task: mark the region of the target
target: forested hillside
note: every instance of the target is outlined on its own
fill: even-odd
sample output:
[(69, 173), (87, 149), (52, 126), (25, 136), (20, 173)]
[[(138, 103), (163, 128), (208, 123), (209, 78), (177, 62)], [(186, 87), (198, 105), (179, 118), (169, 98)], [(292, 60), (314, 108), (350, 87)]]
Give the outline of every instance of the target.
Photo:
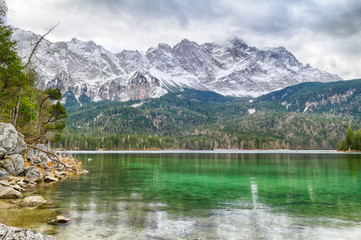
[(326, 111), (320, 111), (316, 113), (302, 113), (296, 110), (288, 109), (276, 100), (268, 101), (261, 98), (255, 99), (225, 97), (212, 92), (185, 89), (180, 92), (169, 93), (159, 99), (150, 99), (144, 102), (131, 101), (123, 103), (109, 102), (89, 103), (77, 108), (72, 107), (69, 113), (68, 124), (61, 142), (57, 147), (87, 149), (215, 149), (219, 148), (254, 149), (335, 149), (337, 144), (345, 133), (348, 126), (351, 125), (358, 129), (361, 125), (356, 113), (350, 117), (335, 113), (331, 114)]
[(361, 118), (361, 79), (354, 80), (325, 83), (304, 83), (290, 87), (259, 97), (259, 101), (268, 101), (281, 104), (290, 111), (307, 112), (312, 112), (321, 113), (326, 112), (338, 115), (345, 115), (352, 117)]

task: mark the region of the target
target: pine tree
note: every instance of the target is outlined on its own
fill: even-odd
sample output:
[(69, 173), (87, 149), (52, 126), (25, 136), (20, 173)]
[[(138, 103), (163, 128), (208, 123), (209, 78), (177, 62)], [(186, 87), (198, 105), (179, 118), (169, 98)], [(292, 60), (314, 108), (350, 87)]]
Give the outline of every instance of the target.
[(359, 129), (354, 135), (354, 137), (352, 149), (357, 151), (361, 151), (361, 129)]
[[(31, 55), (25, 68), (16, 52), (16, 42), (11, 40), (12, 29), (5, 24), (7, 8), (4, 1), (0, 0), (0, 121), (12, 123), (17, 129), (25, 135), (25, 138), (28, 142), (39, 141), (45, 142), (51, 138), (59, 139), (59, 135), (65, 127), (65, 119), (67, 116), (64, 108), (59, 101), (62, 97), (59, 89), (47, 89), (43, 91), (35, 88), (36, 77), (36, 73), (33, 69), (29, 67), (31, 62)], [(33, 137), (33, 123), (37, 123), (37, 136)], [(53, 29), (54, 27), (37, 41), (36, 45), (39, 45), (41, 39)], [(32, 53), (33, 55), (36, 49), (35, 46)]]
[(353, 140), (354, 136), (354, 133), (351, 127), (352, 126), (349, 126), (346, 133), (346, 137), (345, 142), (346, 140), (346, 147), (347, 149), (351, 149), (352, 147)]

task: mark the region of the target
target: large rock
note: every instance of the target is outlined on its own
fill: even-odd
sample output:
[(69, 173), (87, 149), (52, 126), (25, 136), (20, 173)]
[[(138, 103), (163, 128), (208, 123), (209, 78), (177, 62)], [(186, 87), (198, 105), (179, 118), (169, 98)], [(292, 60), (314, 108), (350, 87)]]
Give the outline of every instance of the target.
[(22, 196), (22, 194), (18, 191), (17, 191), (10, 187), (1, 187), (0, 185), (0, 199), (14, 199), (21, 198)]
[[(53, 150), (47, 147), (46, 145), (42, 144), (37, 144), (35, 147), (41, 150), (54, 153), (54, 154), (57, 153)], [(30, 155), (35, 156), (39, 156), (43, 154), (47, 155), (45, 153), (36, 149), (30, 148), (28, 152), (29, 154)]]
[(5, 123), (0, 123), (0, 147), (4, 149), (6, 151), (7, 155), (16, 154), (22, 154), (26, 151), (27, 147), (26, 144), (23, 139), (23, 135), (17, 132), (13, 125)]
[(30, 197), (26, 197), (21, 200), (20, 205), (22, 207), (36, 207), (41, 205), (47, 201), (42, 198), (44, 197), (38, 196), (28, 196)]
[(17, 154), (16, 154), (8, 156), (5, 160), (0, 160), (0, 167), (1, 167), (8, 171), (7, 172), (11, 175), (17, 176), (24, 172), (24, 160), (21, 155)]
[[(36, 149), (30, 148), (28, 151), (28, 152), (27, 156), (30, 161), (39, 166), (42, 165), (45, 169), (49, 168), (47, 164), (49, 162), (51, 162), (51, 160), (48, 155), (47, 153), (40, 151)], [(56, 152), (42, 144), (37, 144), (36, 147), (44, 151), (50, 152), (54, 154)]]
[(56, 238), (52, 236), (45, 236), (38, 232), (33, 230), (24, 229), (13, 227), (9, 227), (5, 225), (1, 224), (0, 225), (0, 239), (5, 240), (56, 240)]
[(24, 180), (27, 182), (33, 181), (34, 182), (38, 182), (36, 183), (42, 182), (42, 177), (39, 171), (36, 167), (29, 167), (25, 170), (26, 172), (26, 174)]
[(4, 169), (0, 168), (0, 180), (9, 179), (10, 177), (9, 173)]

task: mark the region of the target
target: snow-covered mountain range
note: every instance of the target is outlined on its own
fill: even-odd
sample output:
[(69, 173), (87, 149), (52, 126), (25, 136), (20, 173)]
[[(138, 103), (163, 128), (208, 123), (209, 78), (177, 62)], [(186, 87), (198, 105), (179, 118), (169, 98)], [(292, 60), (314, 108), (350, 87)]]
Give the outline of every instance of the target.
[[(197, 89), (214, 91), (223, 95), (240, 96), (257, 96), (289, 86), (304, 82), (328, 82), (342, 80), (339, 76), (325, 72), (301, 63), (288, 51), (282, 47), (261, 50), (250, 46), (240, 39), (234, 39), (219, 45), (211, 43), (207, 43), (200, 45), (195, 42), (185, 39), (173, 47), (162, 43), (144, 53), (137, 51), (124, 50), (115, 54), (98, 45), (92, 41), (84, 42), (74, 38), (70, 41), (53, 43), (47, 40), (41, 42), (36, 52), (33, 62), (39, 75), (39, 85), (46, 87), (58, 87), (67, 95), (74, 95), (78, 101), (82, 96), (87, 96), (93, 101), (107, 100), (120, 101), (143, 98), (154, 98), (164, 95), (169, 91), (178, 90), (185, 87)], [(21, 58), (27, 59), (35, 43), (41, 36), (25, 30), (14, 28), (13, 39), (18, 41), (18, 51)]]

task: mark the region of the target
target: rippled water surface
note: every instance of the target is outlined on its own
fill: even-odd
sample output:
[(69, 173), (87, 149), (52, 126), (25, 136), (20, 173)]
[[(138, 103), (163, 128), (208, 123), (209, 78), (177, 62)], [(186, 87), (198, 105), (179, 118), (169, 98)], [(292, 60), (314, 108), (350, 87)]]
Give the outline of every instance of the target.
[[(121, 154), (79, 154), (75, 156), (82, 161), (89, 174), (66, 180), (60, 183), (42, 185), (34, 191), (50, 201), (39, 209), (11, 209), (0, 215), (0, 222), (26, 227), (31, 227), (47, 233), (55, 234), (60, 239), (361, 239), (361, 154), (304, 154), (260, 153), (256, 154), (218, 153), (125, 153)], [(45, 223), (58, 214), (71, 217), (72, 221), (64, 225), (50, 226)]]

